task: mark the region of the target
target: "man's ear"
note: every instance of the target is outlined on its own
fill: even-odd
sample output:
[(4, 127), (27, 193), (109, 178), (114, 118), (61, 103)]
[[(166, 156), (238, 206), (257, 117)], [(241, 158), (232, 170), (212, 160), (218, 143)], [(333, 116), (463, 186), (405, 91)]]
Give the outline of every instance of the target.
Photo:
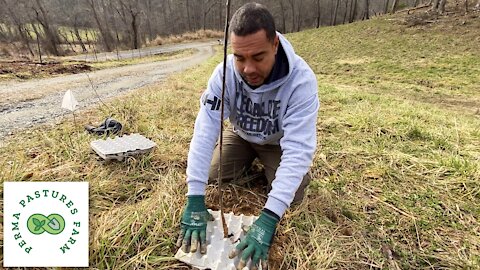
[(276, 34), (274, 40), (275, 54), (278, 52), (279, 40), (279, 36), (277, 35)]

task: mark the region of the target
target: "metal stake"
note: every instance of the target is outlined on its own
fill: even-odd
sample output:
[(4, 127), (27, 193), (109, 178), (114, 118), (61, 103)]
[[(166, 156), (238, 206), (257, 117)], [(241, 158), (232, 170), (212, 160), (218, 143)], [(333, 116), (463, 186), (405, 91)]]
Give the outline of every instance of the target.
[(226, 74), (227, 56), (228, 30), (229, 26), (230, 6), (230, 0), (227, 0), (226, 7), (225, 31), (224, 36), (224, 48), (223, 71), (223, 79), (221, 99), (221, 113), (220, 126), (219, 157), (219, 161), (218, 186), (219, 198), (220, 212), (223, 228), (224, 234), (224, 238), (228, 238), (228, 228), (225, 219), (223, 209), (223, 201), (222, 176), (223, 178), (222, 171), (223, 164), (222, 162), (223, 140), (223, 130), (224, 108), (224, 103), (226, 83)]

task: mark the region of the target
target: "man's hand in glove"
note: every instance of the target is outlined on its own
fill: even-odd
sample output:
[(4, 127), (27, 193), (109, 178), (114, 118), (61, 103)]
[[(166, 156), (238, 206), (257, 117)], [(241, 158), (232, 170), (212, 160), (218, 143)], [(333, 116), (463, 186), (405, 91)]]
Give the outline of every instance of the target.
[(177, 247), (181, 247), (183, 252), (187, 253), (190, 252), (195, 253), (197, 249), (200, 243), (200, 253), (205, 255), (207, 246), (206, 241), (206, 232), (207, 222), (213, 220), (212, 215), (207, 210), (205, 204), (205, 196), (201, 195), (193, 195), (187, 197), (187, 202), (181, 221), (181, 232), (176, 243)]
[(230, 254), (229, 257), (233, 258), (241, 252), (241, 259), (236, 269), (243, 269), (246, 265), (250, 257), (252, 261), (252, 270), (257, 270), (261, 259), (261, 261), (263, 270), (267, 269), (268, 254), (277, 225), (279, 221), (279, 217), (272, 212), (266, 209), (264, 209), (258, 219), (253, 224), (245, 237)]

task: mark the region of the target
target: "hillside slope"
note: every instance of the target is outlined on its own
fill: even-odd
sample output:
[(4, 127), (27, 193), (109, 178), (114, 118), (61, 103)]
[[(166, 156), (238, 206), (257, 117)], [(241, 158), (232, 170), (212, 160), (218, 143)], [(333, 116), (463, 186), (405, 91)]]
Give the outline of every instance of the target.
[[(437, 21), (412, 26), (405, 15), (387, 16), (348, 25), (318, 29), (288, 35), (298, 53), (306, 59), (318, 76), (321, 107), (318, 123), (318, 149), (312, 169), (313, 180), (301, 205), (288, 211), (280, 224), (270, 255), (271, 269), (478, 269), (480, 265), (480, 112), (480, 77), (479, 16), (442, 18)], [(218, 54), (201, 66), (171, 77), (168, 82), (145, 88), (112, 102), (109, 106), (84, 112), (77, 119), (77, 127), (70, 119), (59, 125), (29, 131), (11, 138), (0, 151), (0, 180), (5, 181), (90, 181), (90, 265), (99, 269), (190, 269), (173, 258), (175, 241), (186, 193), (185, 176), (186, 158), (200, 96), (213, 69), (222, 57)], [(89, 142), (97, 138), (83, 132), (82, 126), (111, 115), (124, 124), (125, 132), (138, 132), (154, 140), (159, 145), (155, 151), (144, 157), (101, 165), (90, 151)], [(226, 210), (244, 214), (258, 213), (265, 201), (265, 190), (255, 185), (261, 195), (256, 195), (241, 187), (228, 186), (225, 191)], [(208, 187), (208, 206), (215, 208), (215, 187)]]
[[(317, 234), (325, 249), (321, 254), (328, 252), (335, 258), (320, 266), (345, 269), (374, 268), (399, 269), (472, 269), (480, 267), (480, 238), (478, 218), (480, 214), (480, 55), (480, 21), (479, 15), (442, 17), (432, 21), (428, 18), (420, 25), (411, 25), (412, 16), (400, 15), (387, 16), (349, 25), (307, 31), (289, 36), (298, 53), (304, 57), (318, 75), (322, 105), (319, 123), (319, 151), (314, 165), (315, 179), (313, 198), (322, 198), (327, 191), (331, 200), (318, 207), (328, 218), (333, 207), (338, 209), (328, 223), (321, 219), (307, 227), (306, 231), (329, 231)], [(318, 254), (318, 247), (304, 253)]]

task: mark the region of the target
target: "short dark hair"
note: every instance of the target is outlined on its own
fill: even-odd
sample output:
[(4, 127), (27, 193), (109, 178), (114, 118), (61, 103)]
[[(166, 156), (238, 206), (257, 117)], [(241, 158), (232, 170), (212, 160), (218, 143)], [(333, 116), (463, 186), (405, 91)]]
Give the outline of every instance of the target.
[(230, 22), (230, 32), (238, 36), (244, 36), (248, 35), (253, 34), (263, 29), (266, 33), (268, 40), (272, 42), (274, 41), (276, 35), (276, 31), (274, 19), (272, 15), (265, 6), (254, 2), (245, 4), (237, 10), (233, 15)]

